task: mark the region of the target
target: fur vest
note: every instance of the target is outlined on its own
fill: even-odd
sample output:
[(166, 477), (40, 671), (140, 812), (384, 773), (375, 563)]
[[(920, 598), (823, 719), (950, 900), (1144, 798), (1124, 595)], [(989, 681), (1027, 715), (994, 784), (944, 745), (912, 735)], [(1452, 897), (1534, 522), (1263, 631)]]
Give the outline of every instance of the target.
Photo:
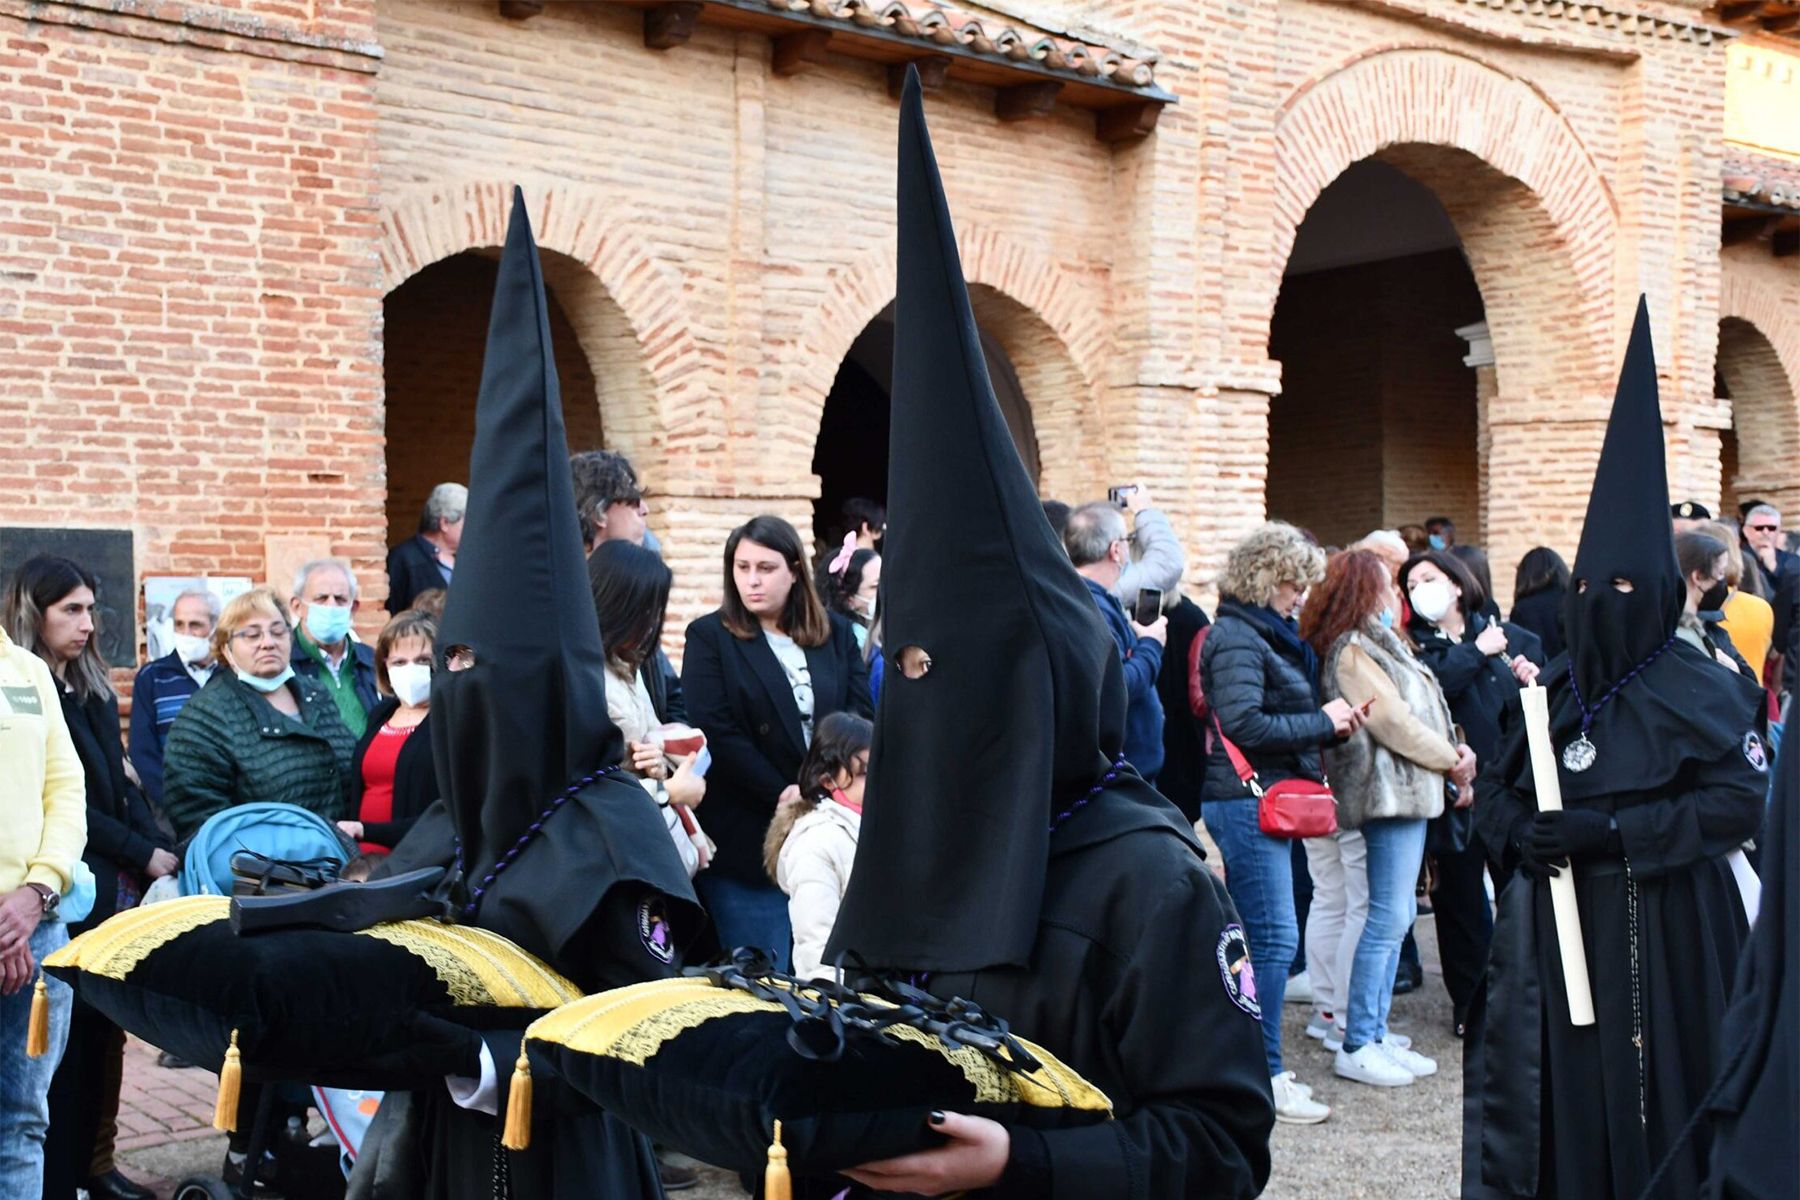
[(1338, 803), (1338, 821), (1341, 828), (1354, 829), (1371, 820), (1393, 818), (1428, 819), (1442, 814), (1446, 800), (1445, 776), (1456, 759), (1450, 710), (1436, 679), (1392, 630), (1375, 626), (1345, 634), (1334, 644), (1321, 674), (1324, 697), (1360, 704), (1371, 695), (1378, 697), (1367, 725), (1342, 743), (1327, 746), (1324, 755), (1330, 783)]

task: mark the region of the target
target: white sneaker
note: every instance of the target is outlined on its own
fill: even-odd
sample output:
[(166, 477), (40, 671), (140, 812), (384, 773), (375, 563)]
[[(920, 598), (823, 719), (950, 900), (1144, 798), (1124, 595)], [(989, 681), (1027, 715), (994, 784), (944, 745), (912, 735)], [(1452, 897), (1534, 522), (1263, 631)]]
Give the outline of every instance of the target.
[(1397, 1047), (1404, 1050), (1410, 1050), (1412, 1042), (1409, 1036), (1388, 1031), (1381, 1042), (1388, 1047)]
[(1306, 1036), (1315, 1040), (1321, 1040), (1327, 1037), (1335, 1027), (1335, 1015), (1327, 1010), (1316, 1010), (1305, 1029)]
[(1352, 1081), (1380, 1087), (1393, 1087), (1412, 1086), (1416, 1080), (1413, 1074), (1394, 1061), (1375, 1043), (1370, 1043), (1351, 1053), (1341, 1048), (1335, 1054), (1334, 1071), (1339, 1076)]
[(1289, 1086), (1303, 1096), (1310, 1098), (1313, 1094), (1313, 1089), (1308, 1085), (1298, 1082), (1294, 1072), (1290, 1070), (1282, 1072), (1282, 1077), (1288, 1080)]
[(1413, 1051), (1409, 1048), (1397, 1045), (1394, 1040), (1394, 1035), (1390, 1035), (1385, 1041), (1372, 1044), (1385, 1054), (1388, 1059), (1417, 1078), (1423, 1078), (1435, 1075), (1438, 1068), (1435, 1060)]
[(1309, 972), (1303, 971), (1290, 977), (1287, 981), (1284, 999), (1286, 1003), (1303, 1004), (1311, 1004), (1315, 998)]
[(1341, 1024), (1332, 1024), (1323, 1035), (1321, 1040), (1324, 1049), (1334, 1053), (1342, 1050), (1345, 1034), (1345, 1026)]
[[(1310, 1098), (1310, 1090), (1297, 1083), (1291, 1071), (1285, 1071), (1270, 1078), (1275, 1104), (1277, 1121), (1298, 1124), (1316, 1124), (1324, 1121), (1330, 1116), (1331, 1108)], [(1406, 1082), (1412, 1082), (1409, 1075)]]

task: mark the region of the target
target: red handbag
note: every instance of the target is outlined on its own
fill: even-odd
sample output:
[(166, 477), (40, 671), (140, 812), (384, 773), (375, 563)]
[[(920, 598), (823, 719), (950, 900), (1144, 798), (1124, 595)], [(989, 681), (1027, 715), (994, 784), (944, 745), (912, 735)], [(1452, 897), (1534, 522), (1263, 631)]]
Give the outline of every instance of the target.
[(1299, 778), (1286, 780), (1264, 789), (1249, 761), (1228, 737), (1224, 735), (1215, 711), (1213, 725), (1230, 761), (1240, 780), (1258, 800), (1258, 821), (1261, 832), (1271, 837), (1293, 839), (1327, 836), (1337, 832), (1336, 801), (1328, 783)]

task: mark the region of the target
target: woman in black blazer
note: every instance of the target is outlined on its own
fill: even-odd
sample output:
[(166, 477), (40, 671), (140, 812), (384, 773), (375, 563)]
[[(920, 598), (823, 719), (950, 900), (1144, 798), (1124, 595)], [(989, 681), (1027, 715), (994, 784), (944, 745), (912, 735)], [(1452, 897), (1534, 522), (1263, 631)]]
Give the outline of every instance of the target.
[(382, 854), (392, 850), (411, 828), (425, 808), (438, 799), (428, 709), (436, 625), (428, 615), (409, 610), (391, 619), (377, 640), (374, 654), (377, 689), (384, 699), (370, 712), (367, 727), (352, 756), (350, 778), (350, 809), (357, 819), (337, 822), (342, 832), (358, 841), (364, 853)]
[(838, 710), (873, 717), (866, 667), (848, 622), (823, 610), (806, 567), (800, 537), (792, 525), (777, 516), (759, 516), (731, 533), (724, 552), (724, 602), (720, 609), (693, 622), (687, 629), (682, 682), (690, 720), (706, 734), (713, 764), (708, 775), (704, 819), (718, 854), (694, 882), (727, 948), (755, 946), (768, 950), (785, 971), (791, 938), (786, 898), (761, 869), (762, 842), (778, 804), (798, 795), (797, 776), (815, 722)]

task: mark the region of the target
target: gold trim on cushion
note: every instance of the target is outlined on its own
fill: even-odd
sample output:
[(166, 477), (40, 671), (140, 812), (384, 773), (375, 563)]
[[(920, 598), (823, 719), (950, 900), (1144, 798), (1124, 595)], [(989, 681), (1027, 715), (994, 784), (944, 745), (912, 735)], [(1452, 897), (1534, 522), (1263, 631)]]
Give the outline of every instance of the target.
[(116, 915), (72, 940), (69, 944), (45, 960), (48, 967), (75, 966), (84, 972), (116, 980), (124, 980), (149, 954), (183, 934), (229, 917), (229, 898), (221, 896), (190, 896), (134, 908)]
[(582, 993), (574, 984), (507, 939), (477, 927), (449, 925), (425, 918), (386, 923), (359, 932), (359, 936), (378, 938), (411, 953), (429, 966), (446, 988), (454, 1004), (461, 1007), (486, 1007), (551, 1009), (578, 999)]
[[(780, 1004), (734, 988), (722, 988), (699, 976), (651, 981), (585, 997), (537, 1020), (526, 1031), (526, 1039), (560, 1045), (575, 1051), (643, 1066), (671, 1038), (716, 1018), (743, 1012), (786, 1012)], [(887, 1029), (893, 1036), (936, 1052), (959, 1069), (974, 1089), (979, 1103), (1018, 1103), (1036, 1107), (1111, 1112), (1111, 1102), (1105, 1094), (1044, 1049), (1024, 1039), (1017, 1039), (1043, 1066), (1030, 1074), (1009, 1071), (973, 1047), (949, 1048), (933, 1035), (904, 1024)], [(863, 997), (871, 1007), (892, 1007), (876, 998)]]
[[(501, 936), (475, 927), (446, 925), (426, 918), (379, 925), (357, 933), (385, 941), (422, 960), (445, 986), (455, 1006), (551, 1009), (581, 997), (580, 989), (533, 956)], [(84, 972), (122, 981), (153, 952), (189, 931), (229, 918), (231, 898), (220, 896), (189, 896), (127, 910), (80, 935), (45, 959), (46, 967), (75, 967)]]

